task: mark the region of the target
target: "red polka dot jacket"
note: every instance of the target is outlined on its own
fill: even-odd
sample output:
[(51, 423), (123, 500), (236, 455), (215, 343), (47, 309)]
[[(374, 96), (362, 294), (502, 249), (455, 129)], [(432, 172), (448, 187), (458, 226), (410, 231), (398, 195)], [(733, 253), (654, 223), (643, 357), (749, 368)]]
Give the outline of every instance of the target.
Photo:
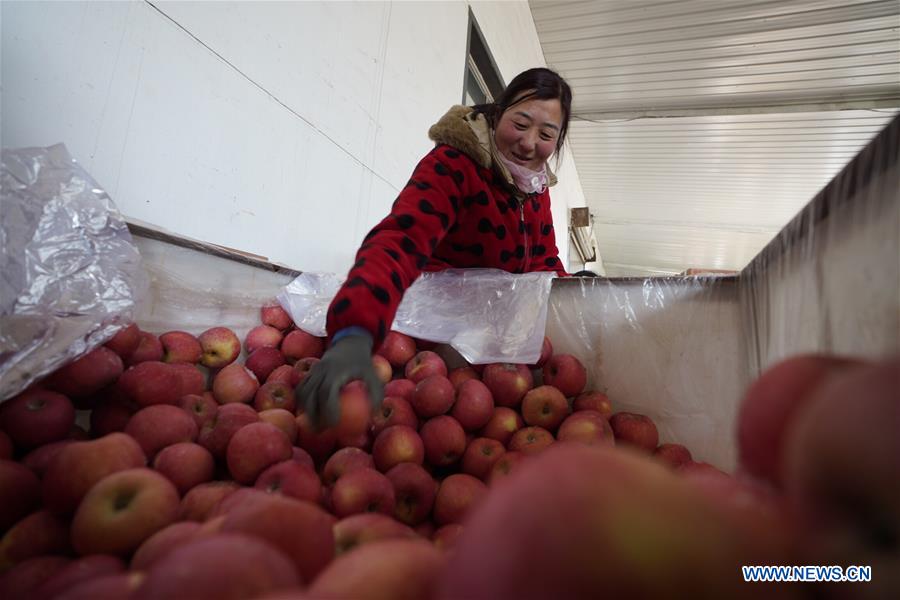
[[(356, 261), (328, 309), (327, 328), (329, 338), (346, 327), (362, 327), (374, 337), (373, 351), (379, 347), (391, 324), (404, 292), (423, 271), (438, 271), (449, 268), (497, 268), (513, 273), (554, 270), (561, 276), (567, 275), (559, 260), (551, 214), (549, 190), (526, 196), (515, 187), (506, 169), (492, 158), (493, 148), (489, 129), (482, 115), (473, 116), (470, 107), (455, 106), (429, 130), (429, 136), (437, 145), (417, 165), (409, 181), (393, 204), (390, 214), (368, 233), (356, 256)], [(550, 185), (556, 178), (549, 174)]]

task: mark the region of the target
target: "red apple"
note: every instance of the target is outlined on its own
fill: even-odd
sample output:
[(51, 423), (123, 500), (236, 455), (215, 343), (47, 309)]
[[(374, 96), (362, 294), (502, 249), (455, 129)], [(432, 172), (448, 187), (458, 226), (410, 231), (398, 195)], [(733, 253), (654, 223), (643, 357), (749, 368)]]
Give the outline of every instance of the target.
[(466, 435), (461, 425), (450, 416), (442, 415), (431, 419), (425, 422), (420, 429), (420, 435), (424, 445), (425, 455), (429, 463), (435, 466), (447, 466), (455, 463), (462, 457), (466, 446)]
[(314, 336), (300, 329), (296, 329), (288, 333), (285, 337), (281, 345), (281, 350), (288, 362), (293, 363), (300, 360), (308, 358), (313, 358), (317, 359), (321, 358), (324, 352), (324, 341), (321, 337)]
[(393, 486), (395, 493), (395, 507), (393, 516), (400, 521), (409, 525), (419, 525), (426, 519), (431, 512), (437, 492), (438, 484), (432, 477), (421, 465), (413, 463), (399, 463), (385, 474)]
[(604, 418), (609, 419), (613, 412), (611, 403), (608, 397), (601, 392), (592, 390), (580, 393), (574, 398), (572, 407), (573, 411), (592, 410), (601, 414)]
[(293, 372), (291, 380), (291, 384), (296, 388), (298, 386), (305, 380), (309, 373), (311, 368), (321, 359), (318, 358), (308, 357), (297, 360), (297, 361), (293, 366)]
[(143, 362), (150, 361), (158, 362), (162, 360), (164, 353), (164, 349), (161, 342), (157, 336), (151, 333), (144, 331), (139, 331), (139, 341), (137, 346), (130, 354), (122, 357), (125, 367), (133, 366)]
[(214, 419), (218, 409), (218, 404), (211, 396), (194, 394), (190, 394), (181, 397), (178, 402), (177, 406), (189, 413), (192, 417), (197, 425), (199, 430)]
[(106, 347), (112, 350), (123, 359), (127, 357), (136, 350), (140, 342), (140, 330), (136, 324), (132, 323), (117, 332), (110, 340), (105, 343)]
[(179, 508), (179, 520), (203, 522), (219, 504), (223, 500), (239, 489), (245, 489), (232, 481), (209, 481), (211, 482), (198, 484), (189, 490), (182, 499)]
[(654, 450), (653, 455), (673, 468), (677, 468), (693, 461), (690, 451), (684, 446), (680, 444), (667, 443), (659, 446)]
[(522, 452), (523, 454), (530, 455), (538, 454), (554, 443), (554, 437), (550, 432), (543, 428), (535, 426), (529, 426), (521, 429), (514, 433), (509, 442), (508, 446), (508, 450)]
[(404, 334), (394, 331), (389, 331), (385, 337), (377, 353), (385, 358), (391, 366), (397, 369), (401, 369), (414, 357), (417, 352), (415, 341), (410, 337)]
[(129, 368), (123, 372), (117, 383), (118, 388), (126, 398), (140, 407), (144, 407), (156, 404), (176, 404), (181, 394), (181, 387), (182, 383), (177, 370), (170, 365), (159, 361), (145, 361)]
[(262, 324), (270, 326), (281, 331), (287, 330), (293, 326), (293, 322), (291, 317), (287, 311), (279, 304), (274, 302), (262, 306), (260, 309), (260, 320)]
[(61, 394), (43, 389), (36, 388), (25, 391), (0, 405), (0, 426), (11, 438), (15, 446), (25, 449), (29, 449), (66, 438), (75, 422), (75, 409), (70, 399)]
[(121, 471), (108, 475), (95, 484), (85, 495), (73, 517), (71, 533), (73, 546), (80, 555), (97, 554), (128, 555), (140, 546), (148, 537), (176, 520), (178, 514), (180, 499), (177, 491), (169, 479), (150, 469), (138, 468)]
[(523, 399), (521, 408), (523, 418), (526, 424), (534, 426), (539, 426), (553, 433), (570, 413), (569, 406), (565, 396), (556, 388), (550, 385), (542, 385), (527, 392)]
[(455, 391), (453, 386), (445, 376), (439, 375), (433, 375), (420, 380), (417, 384), (413, 394), (411, 404), (416, 414), (421, 418), (425, 419), (447, 413), (453, 405), (455, 398)]
[(505, 448), (499, 441), (489, 438), (474, 438), (468, 445), (464, 453), (461, 466), (462, 472), (473, 476), (483, 481), (487, 480), (495, 463), (505, 452)]
[(260, 474), (255, 483), (254, 488), (268, 492), (280, 494), (288, 497), (315, 503), (320, 500), (322, 484), (317, 474), (312, 467), (290, 459), (270, 466)]
[(485, 426), (490, 420), (494, 413), (494, 402), (490, 391), (484, 383), (477, 379), (469, 379), (459, 384), (456, 388), (456, 397), (451, 414), (461, 425), (465, 431), (470, 432), (475, 431)]
[(378, 513), (362, 513), (343, 518), (334, 524), (335, 550), (338, 556), (366, 544), (380, 540), (401, 538), (410, 539), (418, 539), (419, 537), (413, 529), (406, 525), (395, 520), (389, 516)]
[(297, 439), (297, 427), (296, 418), (294, 414), (282, 408), (274, 408), (258, 412), (260, 421), (272, 424), (281, 430), (288, 438), (291, 444), (295, 443)]
[(62, 556), (45, 555), (27, 559), (16, 565), (0, 577), (0, 598), (11, 600), (28, 600), (35, 597), (35, 591), (52, 576), (71, 562), (70, 558)]
[(177, 521), (161, 529), (146, 539), (135, 552), (130, 561), (130, 568), (134, 571), (145, 571), (155, 562), (176, 548), (195, 539), (202, 530), (200, 523), (192, 521)]
[(48, 387), (70, 398), (85, 398), (98, 392), (102, 389), (115, 382), (124, 370), (122, 359), (115, 351), (101, 345), (73, 362), (63, 367), (50, 376), (47, 381)]
[(293, 389), (286, 383), (268, 381), (257, 390), (254, 399), (254, 408), (258, 411), (264, 411), (270, 409), (283, 409), (293, 413), (296, 407)]
[(340, 419), (335, 428), (338, 447), (353, 446), (361, 447), (367, 445), (367, 437), (371, 427), (372, 409), (367, 388), (362, 381), (357, 380), (349, 383), (341, 389), (339, 397), (340, 407)]
[(625, 412), (620, 412), (612, 415), (609, 422), (614, 434), (617, 445), (626, 445), (652, 453), (658, 445), (659, 438), (656, 426), (648, 416), (640, 414)]
[(447, 368), (443, 359), (437, 354), (429, 350), (424, 350), (419, 352), (406, 364), (404, 369), (406, 378), (417, 384), (426, 378), (433, 375), (440, 375), (446, 377), (447, 373)]
[(254, 483), (259, 475), (267, 468), (279, 462), (289, 460), (293, 455), (291, 442), (282, 431), (269, 423), (259, 422), (246, 425), (236, 431), (228, 444), (226, 456), (228, 469), (233, 478), (238, 482), (246, 485)]
[(408, 462), (423, 464), (425, 452), (423, 441), (415, 429), (401, 424), (384, 429), (375, 440), (373, 447), (372, 455), (376, 467), (383, 474), (398, 464)]
[(481, 480), (468, 474), (458, 473), (449, 476), (442, 481), (438, 490), (433, 510), (435, 522), (442, 526), (451, 523), (462, 523), (471, 510), (477, 507), (487, 493), (487, 487)]
[(393, 396), (402, 398), (408, 402), (411, 402), (416, 385), (417, 384), (408, 379), (402, 378), (398, 378), (387, 383), (384, 388), (384, 393), (385, 397)]
[(124, 431), (125, 427), (133, 414), (137, 411), (138, 407), (120, 394), (111, 394), (99, 400), (90, 413), (90, 429), (92, 437), (101, 437), (110, 433)]
[(217, 410), (214, 417), (201, 428), (197, 437), (197, 443), (210, 451), (216, 459), (225, 459), (228, 445), (235, 432), (245, 425), (259, 421), (258, 413), (250, 406), (238, 403), (221, 405)]
[(42, 481), (42, 492), (45, 507), (60, 514), (72, 513), (78, 507), (86, 493), (100, 480), (113, 473), (129, 469), (146, 466), (146, 457), (139, 444), (131, 436), (116, 432), (94, 440), (73, 442), (60, 450), (49, 464)]
[(615, 446), (615, 440), (613, 431), (608, 421), (601, 413), (591, 410), (581, 410), (567, 417), (560, 426), (557, 432), (557, 440), (576, 442), (588, 445), (600, 445)]
[(277, 348), (266, 347), (262, 347), (254, 350), (247, 358), (244, 364), (246, 368), (253, 372), (258, 381), (265, 381), (272, 372), (277, 368), (286, 364), (285, 358)]
[(552, 355), (543, 368), (542, 372), (544, 385), (551, 385), (559, 389), (565, 397), (575, 397), (583, 391), (587, 381), (586, 369), (579, 359), (569, 354)]
[(372, 435), (376, 437), (386, 428), (397, 425), (404, 425), (416, 429), (418, 428), (418, 419), (411, 404), (403, 398), (395, 396), (386, 396), (383, 401), (381, 408), (373, 414), (372, 421)]
[(182, 496), (195, 486), (211, 481), (214, 477), (215, 463), (213, 456), (208, 450), (197, 444), (189, 442), (180, 442), (165, 447), (156, 455), (153, 461), (153, 468), (171, 481)]
[(335, 428), (329, 428), (318, 430), (305, 413), (297, 414), (296, 420), (297, 426), (297, 445), (308, 453), (312, 458), (316, 464), (323, 464), (328, 458), (336, 446), (337, 442), (337, 434)]
[(521, 416), (513, 409), (506, 407), (497, 407), (488, 422), (480, 432), (480, 436), (498, 440), (502, 445), (507, 445), (513, 434), (524, 426), (524, 422)]
[(29, 469), (36, 474), (39, 478), (43, 477), (50, 463), (61, 450), (66, 446), (76, 442), (76, 440), (66, 439), (40, 446), (31, 451), (21, 459), (21, 464)]
[(255, 373), (240, 363), (231, 363), (218, 372), (213, 379), (212, 392), (217, 402), (222, 405), (230, 403), (248, 403), (252, 401), (259, 388), (259, 381)]
[(475, 380), (482, 381), (479, 374), (471, 365), (466, 365), (451, 370), (448, 375), (448, 378), (454, 386), (457, 391), (462, 383), (469, 380)]
[(526, 365), (506, 363), (494, 363), (486, 366), (482, 375), (482, 380), (491, 392), (495, 405), (514, 408), (518, 407), (527, 391), (533, 387), (533, 375)]
[(343, 475), (353, 470), (361, 468), (374, 468), (374, 461), (372, 456), (365, 451), (354, 447), (347, 447), (339, 450), (329, 457), (323, 468), (322, 477), (323, 483), (327, 486), (332, 486)]
[(389, 479), (384, 475), (373, 469), (362, 468), (350, 471), (337, 480), (333, 488), (331, 498), (334, 514), (339, 517), (344, 517), (364, 512), (378, 512), (389, 515), (393, 514), (395, 507), (395, 492)]
[(60, 554), (68, 554), (71, 550), (69, 540), (69, 527), (68, 520), (46, 510), (38, 510), (18, 520), (0, 539), (0, 574), (6, 571), (12, 566), (29, 558), (43, 555)]
[(184, 331), (170, 331), (158, 336), (164, 350), (162, 361), (168, 363), (185, 363), (194, 364), (199, 362), (203, 352), (200, 343), (196, 337), (189, 333)]
[(154, 405), (140, 410), (131, 417), (126, 426), (124, 432), (136, 440), (148, 459), (152, 460), (159, 451), (168, 446), (181, 442), (192, 442), (196, 440), (198, 433), (198, 428), (192, 416), (182, 409), (176, 406), (164, 405)]
[(488, 477), (488, 481), (489, 485), (494, 486), (500, 481), (510, 476), (514, 470), (517, 470), (521, 462), (528, 458), (524, 453), (516, 451), (507, 451), (495, 462)]
[(296, 377), (294, 373), (294, 366), (288, 364), (284, 364), (274, 369), (270, 374), (269, 374), (264, 383), (281, 383), (287, 385), (292, 390), (294, 390)]
[(132, 598), (134, 593), (144, 581), (145, 574), (141, 572), (124, 572), (97, 576), (87, 579), (74, 585), (62, 595), (55, 597), (55, 600), (95, 600), (99, 598)]
[(244, 340), (244, 348), (247, 354), (251, 354), (260, 348), (267, 348), (278, 349), (282, 342), (284, 336), (279, 329), (265, 325), (261, 325), (253, 328), (249, 331)]
[(49, 577), (35, 590), (34, 598), (63, 598), (68, 597), (68, 592), (80, 584), (103, 577), (123, 574), (126, 570), (126, 565), (122, 559), (111, 555), (91, 555), (74, 560), (64, 566)]
[(233, 331), (225, 327), (214, 327), (201, 333), (198, 337), (203, 353), (200, 361), (205, 367), (217, 369), (224, 367), (237, 359), (241, 351), (241, 345), (240, 341)]

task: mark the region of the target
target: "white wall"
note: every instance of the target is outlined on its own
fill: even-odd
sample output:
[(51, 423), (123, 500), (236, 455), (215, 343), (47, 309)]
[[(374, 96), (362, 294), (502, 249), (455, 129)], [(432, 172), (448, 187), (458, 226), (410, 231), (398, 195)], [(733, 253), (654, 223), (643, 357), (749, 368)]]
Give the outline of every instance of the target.
[[(36, 2), (0, 2), (2, 30), (2, 146), (45, 146), (61, 142), (111, 194), (125, 215), (186, 236), (248, 251), (301, 270), (345, 272), (362, 237), (387, 211), (419, 158), (428, 150), (427, 127), (461, 99), (469, 5), (507, 82), (523, 68), (545, 64), (527, 2)], [(560, 169), (561, 184), (553, 190), (553, 211), (565, 265), (567, 208), (585, 203), (570, 155)]]

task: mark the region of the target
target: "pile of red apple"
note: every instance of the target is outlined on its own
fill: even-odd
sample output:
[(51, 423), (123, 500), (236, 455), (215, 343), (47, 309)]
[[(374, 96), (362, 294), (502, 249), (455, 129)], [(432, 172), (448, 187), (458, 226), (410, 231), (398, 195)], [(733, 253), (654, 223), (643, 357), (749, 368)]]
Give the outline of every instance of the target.
[[(856, 564), (879, 564), (897, 551), (897, 538), (889, 538), (889, 553), (866, 542), (872, 526), (886, 526), (889, 537), (898, 531), (897, 433), (878, 421), (897, 414), (888, 389), (896, 381), (897, 365), (868, 366), (826, 357), (803, 357), (771, 369), (748, 390), (739, 420), (740, 473), (734, 477), (693, 459), (684, 445), (659, 443), (656, 427), (647, 416), (614, 411), (604, 393), (586, 389), (586, 369), (574, 355), (555, 354), (547, 338), (537, 365), (495, 364), (450, 369), (431, 345), (392, 331), (372, 361), (386, 391), (382, 407), (373, 413), (366, 388), (358, 381), (342, 388), (340, 423), (318, 431), (296, 403), (294, 391), (324, 351), (325, 341), (295, 328), (286, 312), (275, 304), (261, 307), (261, 322), (241, 341), (229, 327), (215, 327), (197, 336), (179, 330), (155, 335), (131, 325), (108, 342), (0, 406), (0, 598), (59, 599), (132, 598), (492, 598), (595, 597), (599, 589), (613, 596), (718, 596), (759, 592), (740, 578), (740, 564), (790, 564), (860, 551)], [(876, 380), (874, 399), (840, 425), (826, 406), (838, 394), (823, 383), (837, 371)], [(876, 484), (875, 499), (857, 494), (876, 525), (840, 505), (843, 484), (865, 483), (862, 472), (873, 478), (893, 474), (893, 486)], [(862, 460), (866, 452), (889, 452), (862, 469), (820, 464), (821, 453), (844, 434), (844, 456)], [(854, 448), (854, 434), (868, 441)], [(803, 418), (807, 404), (816, 417)]]

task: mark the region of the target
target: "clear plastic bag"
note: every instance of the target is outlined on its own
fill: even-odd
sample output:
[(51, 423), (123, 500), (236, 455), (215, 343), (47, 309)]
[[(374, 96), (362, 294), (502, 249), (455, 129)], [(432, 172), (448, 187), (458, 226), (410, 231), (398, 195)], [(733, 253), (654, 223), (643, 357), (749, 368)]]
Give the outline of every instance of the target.
[[(551, 285), (557, 274), (550, 272), (514, 274), (495, 269), (451, 269), (440, 272), (423, 273), (406, 291), (390, 329), (418, 338), (449, 345), (470, 363), (479, 364), (498, 362), (533, 364), (539, 359), (544, 335)], [(326, 311), (343, 280), (332, 274), (304, 273), (291, 282), (278, 296), (278, 300), (291, 315), (298, 327), (314, 335), (325, 336)]]
[(104, 342), (133, 319), (137, 300), (144, 296), (147, 286), (147, 278), (125, 221), (106, 192), (69, 154), (63, 144), (50, 147), (3, 150), (0, 174), (0, 247), (0, 399), (7, 399), (37, 380)]

